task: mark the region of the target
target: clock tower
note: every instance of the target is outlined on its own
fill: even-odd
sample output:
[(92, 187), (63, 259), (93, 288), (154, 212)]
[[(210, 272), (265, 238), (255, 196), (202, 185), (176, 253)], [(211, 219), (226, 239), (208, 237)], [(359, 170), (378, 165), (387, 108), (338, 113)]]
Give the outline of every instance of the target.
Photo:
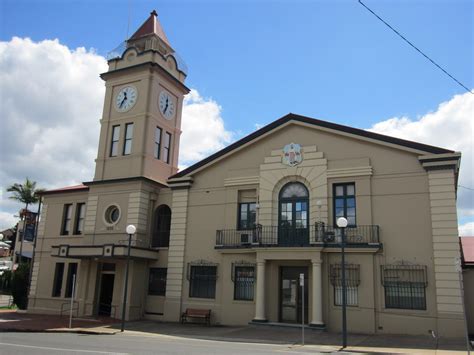
[(99, 144), (94, 181), (99, 181), (140, 177), (144, 177), (165, 184), (168, 177), (176, 173), (178, 169), (178, 161), (183, 97), (190, 91), (184, 84), (187, 72), (185, 65), (171, 46), (158, 20), (157, 14), (154, 10), (149, 17), (131, 37), (109, 57), (109, 70), (100, 76), (106, 83), (106, 89)]

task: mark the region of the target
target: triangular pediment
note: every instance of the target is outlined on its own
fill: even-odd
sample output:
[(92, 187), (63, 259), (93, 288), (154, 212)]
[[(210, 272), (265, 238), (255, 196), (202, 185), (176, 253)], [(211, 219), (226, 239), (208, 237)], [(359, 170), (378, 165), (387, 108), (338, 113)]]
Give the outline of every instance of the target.
[(368, 131), (308, 117), (290, 113), (254, 132), (221, 150), (187, 168), (171, 177), (170, 180), (181, 179), (191, 175), (249, 146), (266, 137), (291, 125), (297, 125), (348, 137), (349, 138), (386, 146), (419, 155), (436, 154), (450, 154), (455, 152), (442, 148), (397, 138)]

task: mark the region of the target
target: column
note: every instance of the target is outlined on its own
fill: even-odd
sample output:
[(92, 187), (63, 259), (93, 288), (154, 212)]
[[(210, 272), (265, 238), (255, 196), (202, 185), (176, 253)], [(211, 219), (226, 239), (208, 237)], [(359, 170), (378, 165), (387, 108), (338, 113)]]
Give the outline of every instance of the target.
[(310, 325), (317, 327), (324, 327), (322, 305), (322, 281), (321, 260), (312, 260), (312, 314), (311, 321)]
[(256, 300), (255, 315), (254, 322), (266, 322), (265, 309), (265, 260), (261, 261), (257, 261), (257, 267)]

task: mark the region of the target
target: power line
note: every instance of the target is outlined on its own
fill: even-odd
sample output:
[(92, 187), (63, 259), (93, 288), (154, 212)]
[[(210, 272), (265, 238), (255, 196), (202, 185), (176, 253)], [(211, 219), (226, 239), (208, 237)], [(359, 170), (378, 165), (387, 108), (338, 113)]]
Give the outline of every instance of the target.
[(372, 10), (367, 6), (360, 0), (357, 1), (383, 23), (400, 37), (412, 47), (427, 59), (438, 68), (453, 80), (462, 87), (468, 92), (474, 95), (474, 92), (469, 89), (463, 84), (453, 76), (444, 69), (432, 59), (418, 48), (400, 33)]
[(457, 186), (468, 190), (474, 191), (474, 188), (467, 187), (462, 185), (459, 185)]

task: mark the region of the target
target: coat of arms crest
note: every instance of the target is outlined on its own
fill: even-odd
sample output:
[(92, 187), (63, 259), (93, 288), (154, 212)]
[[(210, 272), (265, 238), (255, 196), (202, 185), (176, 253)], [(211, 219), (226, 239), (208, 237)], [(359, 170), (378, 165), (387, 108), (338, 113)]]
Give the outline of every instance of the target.
[(291, 166), (295, 166), (302, 162), (301, 146), (299, 144), (291, 143), (290, 143), (283, 148), (283, 154), (282, 163)]

